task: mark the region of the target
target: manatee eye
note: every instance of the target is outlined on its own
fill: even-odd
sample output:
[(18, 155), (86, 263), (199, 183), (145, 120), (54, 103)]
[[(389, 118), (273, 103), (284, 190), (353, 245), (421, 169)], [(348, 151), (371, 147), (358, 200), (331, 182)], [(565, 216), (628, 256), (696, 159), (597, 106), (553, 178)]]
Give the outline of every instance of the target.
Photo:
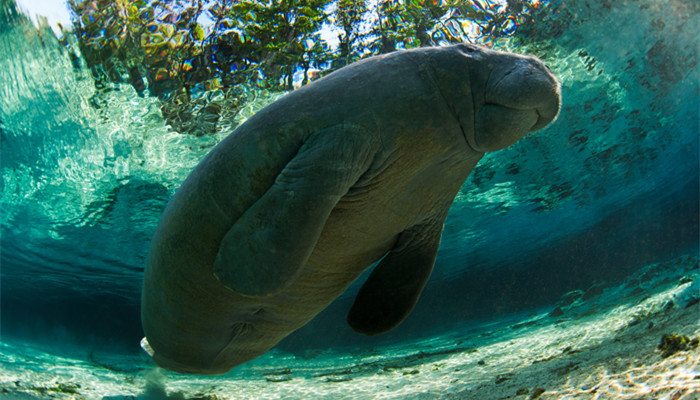
[(460, 43), (459, 46), (460, 50), (464, 52), (465, 53), (471, 53), (478, 52), (478, 47), (470, 43), (466, 42), (462, 43)]

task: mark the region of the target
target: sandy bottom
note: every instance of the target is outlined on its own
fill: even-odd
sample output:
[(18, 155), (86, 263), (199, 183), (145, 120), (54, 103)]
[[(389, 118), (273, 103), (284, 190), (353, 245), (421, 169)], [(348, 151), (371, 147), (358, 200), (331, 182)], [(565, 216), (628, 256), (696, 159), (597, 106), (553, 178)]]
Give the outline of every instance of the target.
[[(190, 400), (271, 399), (631, 399), (681, 400), (700, 399), (700, 346), (696, 346), (700, 333), (700, 272), (696, 257), (682, 257), (669, 262), (650, 265), (616, 286), (597, 286), (563, 295), (558, 305), (525, 317), (495, 322), (476, 329), (472, 326), (430, 339), (366, 351), (335, 353), (329, 350), (305, 360), (282, 352), (273, 351), (223, 377), (201, 377), (172, 374), (154, 367), (145, 356), (91, 355), (64, 357), (28, 344), (0, 343), (0, 399), (94, 399), (115, 400), (186, 399)], [(659, 348), (663, 335), (670, 335), (667, 346)]]

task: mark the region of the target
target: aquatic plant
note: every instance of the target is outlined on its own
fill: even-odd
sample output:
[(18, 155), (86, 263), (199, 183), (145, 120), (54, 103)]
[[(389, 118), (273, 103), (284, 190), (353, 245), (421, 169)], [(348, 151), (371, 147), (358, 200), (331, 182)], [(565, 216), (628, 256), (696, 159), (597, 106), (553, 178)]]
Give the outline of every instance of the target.
[(667, 358), (678, 352), (696, 348), (700, 341), (696, 338), (692, 339), (686, 335), (672, 334), (666, 334), (662, 336), (661, 341), (658, 347), (662, 352), (662, 357)]

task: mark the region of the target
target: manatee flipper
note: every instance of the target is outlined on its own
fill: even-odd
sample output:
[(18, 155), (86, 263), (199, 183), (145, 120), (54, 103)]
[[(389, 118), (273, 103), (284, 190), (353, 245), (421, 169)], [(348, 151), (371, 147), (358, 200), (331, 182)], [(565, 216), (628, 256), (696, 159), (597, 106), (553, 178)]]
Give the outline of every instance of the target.
[(378, 147), (367, 134), (355, 127), (334, 126), (312, 134), (301, 146), (298, 152), (279, 174), (274, 183), (234, 224), (224, 237), (219, 248), (213, 267), (215, 276), (228, 288), (245, 295), (266, 295), (279, 290), (294, 277), (307, 260), (315, 246), (330, 213), (339, 200), (368, 168)]
[(371, 335), (384, 333), (396, 327), (407, 317), (414, 307), (432, 271), (440, 241), (444, 218), (436, 221), (414, 227), (401, 233), (394, 247), (375, 268), (360, 290), (348, 315), (347, 322), (356, 332)]

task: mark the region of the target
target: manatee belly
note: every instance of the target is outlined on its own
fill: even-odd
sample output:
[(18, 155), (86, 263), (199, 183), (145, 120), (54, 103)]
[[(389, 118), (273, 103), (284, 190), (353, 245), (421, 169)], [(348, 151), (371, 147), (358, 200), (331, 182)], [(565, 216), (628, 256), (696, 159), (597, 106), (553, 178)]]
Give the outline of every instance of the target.
[[(237, 324), (232, 330), (233, 338), (221, 356), (236, 365), (262, 354), (297, 329), (306, 324), (344, 292), (366, 269), (379, 260), (393, 247), (399, 234), (414, 225), (422, 222), (438, 209), (443, 210), (455, 194), (441, 192), (435, 195), (414, 190), (408, 181), (383, 185), (380, 190), (359, 191), (342, 198), (329, 217), (311, 256), (294, 281), (281, 291), (267, 296), (255, 297), (233, 295), (222, 310), (222, 317)], [(449, 186), (459, 187), (460, 181)], [(251, 354), (251, 349), (255, 349), (256, 354)], [(220, 290), (229, 290), (222, 286)]]
[[(454, 195), (448, 188), (458, 189), (462, 182), (457, 180), (448, 184), (441, 180), (453, 181), (448, 176), (431, 174), (431, 178), (437, 185), (425, 185), (421, 175), (417, 174), (410, 179), (396, 179), (392, 175), (387, 183), (381, 176), (375, 180), (383, 180), (382, 185), (374, 185), (368, 190), (363, 188), (353, 191), (341, 199), (332, 212), (327, 220), (322, 233), (309, 259), (296, 280), (288, 287), (288, 291), (300, 294), (300, 303), (310, 314), (315, 316), (340, 295), (364, 272), (391, 250), (401, 232), (434, 217), (448, 208)], [(430, 188), (438, 187), (442, 190), (435, 190)], [(391, 169), (385, 175), (392, 173)]]

